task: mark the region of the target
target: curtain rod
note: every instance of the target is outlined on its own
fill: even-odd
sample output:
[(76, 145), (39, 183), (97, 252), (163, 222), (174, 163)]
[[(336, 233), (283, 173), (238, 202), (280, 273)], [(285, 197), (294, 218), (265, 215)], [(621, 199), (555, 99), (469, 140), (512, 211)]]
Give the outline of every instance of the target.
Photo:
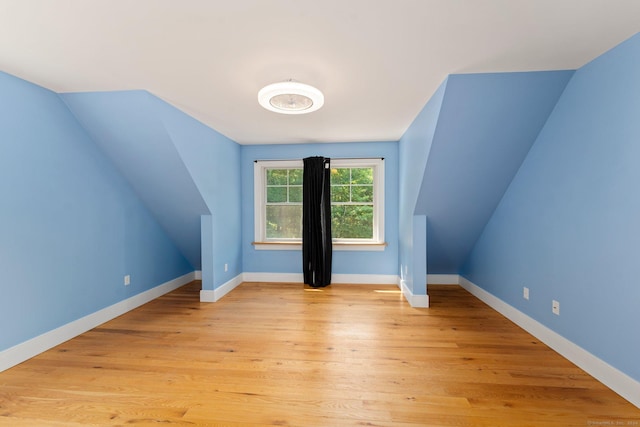
[[(370, 158), (362, 157), (343, 158), (335, 157), (331, 157), (330, 160), (378, 160), (378, 159), (382, 160), (386, 159), (383, 157), (368, 157)], [(254, 163), (260, 162), (271, 161), (289, 161), (302, 160), (304, 159), (292, 158), (290, 159), (264, 159), (254, 160)]]

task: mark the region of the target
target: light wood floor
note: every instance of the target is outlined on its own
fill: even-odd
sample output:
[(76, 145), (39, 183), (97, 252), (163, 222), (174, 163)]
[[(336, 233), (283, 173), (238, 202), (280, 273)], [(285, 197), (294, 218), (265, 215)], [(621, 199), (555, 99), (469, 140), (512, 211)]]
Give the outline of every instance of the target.
[(349, 425), (384, 426), (582, 426), (595, 425), (640, 426), (639, 410), (457, 286), (429, 286), (432, 308), (415, 310), (406, 303), (394, 286), (334, 285), (321, 291), (303, 289), (301, 285), (244, 283), (217, 303), (199, 303), (200, 282), (194, 282), (0, 374), (0, 424), (15, 426), (134, 425), (230, 425), (332, 426)]

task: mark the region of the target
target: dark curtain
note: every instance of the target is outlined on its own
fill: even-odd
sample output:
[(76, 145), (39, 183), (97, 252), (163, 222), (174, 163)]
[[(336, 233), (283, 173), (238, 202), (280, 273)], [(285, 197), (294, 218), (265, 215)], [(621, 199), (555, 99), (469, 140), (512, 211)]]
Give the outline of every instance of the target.
[(303, 265), (304, 283), (314, 287), (323, 287), (331, 284), (332, 250), (331, 225), (330, 167), (330, 159), (322, 157), (310, 157), (304, 159), (303, 180), (303, 220), (302, 233)]

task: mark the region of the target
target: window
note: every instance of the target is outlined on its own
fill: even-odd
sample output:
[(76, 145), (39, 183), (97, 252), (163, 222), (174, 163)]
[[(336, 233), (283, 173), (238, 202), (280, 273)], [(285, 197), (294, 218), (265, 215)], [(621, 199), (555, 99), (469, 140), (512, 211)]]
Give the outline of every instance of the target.
[[(382, 159), (331, 159), (332, 232), (335, 250), (384, 250), (384, 163)], [(298, 249), (301, 243), (302, 227), (302, 184), (303, 172), (301, 159), (290, 161), (259, 161), (255, 163), (254, 171), (255, 211), (255, 249)]]
[(278, 240), (300, 239), (302, 234), (302, 177), (303, 169), (299, 168), (292, 169), (266, 168), (266, 189), (265, 212), (266, 219), (265, 224), (265, 235), (267, 240), (273, 239)]

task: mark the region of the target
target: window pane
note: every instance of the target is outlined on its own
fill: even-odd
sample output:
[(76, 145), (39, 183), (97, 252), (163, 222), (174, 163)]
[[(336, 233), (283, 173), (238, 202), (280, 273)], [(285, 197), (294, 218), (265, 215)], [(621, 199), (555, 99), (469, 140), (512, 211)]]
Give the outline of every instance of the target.
[(287, 202), (287, 187), (267, 187), (267, 203), (278, 203)]
[(373, 184), (373, 168), (351, 168), (351, 184)]
[(332, 202), (350, 202), (350, 190), (349, 192), (350, 186), (348, 185), (331, 185), (331, 198)]
[(289, 189), (289, 202), (294, 203), (302, 203), (302, 186), (290, 186)]
[(332, 205), (332, 237), (337, 238), (369, 239), (373, 238), (373, 206), (361, 205)]
[(303, 177), (303, 170), (301, 169), (293, 169), (289, 170), (289, 184), (292, 185), (302, 185)]
[(373, 203), (373, 185), (369, 186), (352, 186), (352, 202), (368, 202)]
[(287, 175), (288, 169), (267, 169), (266, 173), (267, 175), (267, 185), (287, 185)]
[(270, 239), (277, 238), (301, 238), (302, 212), (302, 205), (280, 205), (274, 206), (266, 206), (266, 237)]
[(350, 180), (350, 168), (331, 168), (331, 184), (349, 184)]
[[(372, 159), (366, 162), (356, 161), (352, 162), (344, 161), (334, 162), (330, 171), (331, 175), (332, 211), (333, 237), (339, 240), (343, 239), (368, 240), (374, 237), (384, 239), (384, 220), (382, 208), (372, 206), (377, 202), (384, 185), (377, 189), (378, 179), (383, 183), (384, 175), (377, 176), (378, 166), (383, 164), (382, 160)], [(286, 161), (288, 162), (270, 161), (253, 168), (256, 172), (256, 182), (262, 182), (255, 190), (256, 210), (256, 223), (255, 240), (286, 241), (301, 239), (302, 224), (303, 173), (302, 162)], [(374, 214), (376, 219), (375, 223), (378, 229), (374, 229)]]

